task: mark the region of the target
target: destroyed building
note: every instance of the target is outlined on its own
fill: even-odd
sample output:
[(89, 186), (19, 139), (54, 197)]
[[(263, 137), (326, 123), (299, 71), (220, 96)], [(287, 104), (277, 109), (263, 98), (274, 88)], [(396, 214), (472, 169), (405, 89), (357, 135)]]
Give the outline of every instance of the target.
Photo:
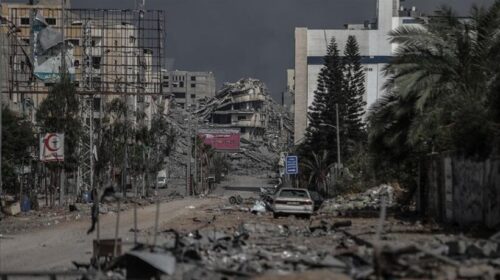
[(168, 71), (162, 68), (161, 73), (162, 85), (163, 93), (166, 95), (171, 95), (175, 98), (175, 102), (178, 107), (182, 109), (185, 109), (192, 105), (197, 105), (200, 99), (209, 98), (214, 98), (216, 91), (216, 83), (214, 74), (211, 72), (197, 72), (181, 71), (177, 70), (173, 71)]
[(211, 114), (209, 121), (218, 127), (223, 127), (239, 129), (242, 137), (247, 140), (262, 140), (269, 121), (269, 114), (271, 98), (268, 94), (264, 84), (261, 81), (252, 79), (243, 79), (235, 83), (226, 83), (217, 95), (217, 99), (222, 101)]
[(286, 151), (293, 144), (292, 135), (293, 122), (289, 112), (273, 100), (269, 94), (264, 83), (256, 79), (246, 78), (234, 83), (226, 83), (214, 98), (209, 98), (200, 101), (200, 106), (195, 112), (196, 117), (202, 120), (199, 129), (212, 130), (228, 129), (240, 131), (240, 139), (241, 143), (239, 152), (231, 155), (233, 170), (242, 173), (250, 173), (258, 169), (276, 170), (280, 153)]
[[(161, 94), (160, 75), (162, 51), (163, 31), (163, 16), (161, 11), (148, 11), (92, 10), (72, 9), (68, 0), (63, 11), (60, 1), (40, 0), (30, 4), (18, 3), (0, 3), (0, 12), (5, 24), (1, 32), (9, 38), (1, 43), (8, 53), (9, 63), (7, 78), (3, 91), (9, 93), (8, 107), (27, 115), (34, 115), (33, 113), (49, 92), (50, 86), (59, 80), (63, 66), (71, 79), (75, 84), (79, 93), (94, 94), (93, 103), (97, 114), (105, 103), (119, 96), (129, 95), (127, 102), (131, 110), (140, 110), (146, 112), (146, 121), (150, 120), (156, 104), (164, 103)], [(64, 60), (60, 58), (64, 52)]]

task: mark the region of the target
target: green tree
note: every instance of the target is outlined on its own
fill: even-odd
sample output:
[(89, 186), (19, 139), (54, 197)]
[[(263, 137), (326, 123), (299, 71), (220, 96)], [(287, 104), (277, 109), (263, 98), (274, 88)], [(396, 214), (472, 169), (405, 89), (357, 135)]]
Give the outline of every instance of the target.
[(389, 93), (372, 107), (369, 119), (370, 151), (378, 158), (386, 163), (377, 162), (377, 167), (386, 166), (396, 169), (407, 166), (407, 174), (416, 173), (416, 164), (409, 164), (408, 160), (415, 162), (423, 156), (429, 153), (453, 152), (471, 157), (485, 157), (493, 151), (499, 151), (500, 119), (499, 109), (500, 69), (497, 62), (500, 58), (500, 1), (497, 0), (489, 9), (473, 7), (470, 17), (466, 20), (457, 16), (451, 9), (444, 7), (426, 22), (419, 26), (402, 26), (391, 33), (391, 42), (399, 45), (395, 57), (384, 70), (390, 78), (385, 87)]
[[(40, 125), (40, 132), (45, 133), (52, 133), (56, 132), (65, 134), (64, 149), (65, 152), (64, 169), (70, 172), (76, 171), (78, 167), (78, 144), (82, 135), (82, 125), (79, 116), (79, 102), (75, 86), (67, 76), (63, 76), (60, 82), (54, 84), (45, 100), (41, 103), (39, 108), (36, 113), (36, 117), (37, 121)], [(53, 169), (55, 167), (51, 165)]]
[(364, 100), (365, 92), (365, 74), (364, 69), (361, 63), (361, 58), (357, 41), (355, 37), (351, 35), (348, 38), (344, 52), (343, 61), (343, 70), (344, 78), (342, 94), (344, 101), (340, 108), (340, 122), (342, 123), (341, 134), (342, 151), (344, 151), (346, 157), (348, 158), (356, 152), (361, 143), (366, 143), (367, 138), (366, 133), (366, 128), (363, 119), (366, 103)]
[(310, 159), (306, 159), (301, 162), (302, 169), (306, 170), (308, 175), (308, 186), (316, 190), (326, 196), (330, 195), (329, 194), (328, 185), (328, 177), (331, 170), (332, 170), (333, 164), (330, 163), (328, 151), (324, 150), (319, 153), (313, 151)]
[(19, 183), (15, 170), (23, 165), (29, 165), (29, 162), (32, 158), (30, 151), (37, 143), (34, 136), (32, 124), (30, 122), (14, 113), (13, 111), (6, 107), (2, 109), (2, 177), (5, 193), (16, 194), (19, 187)]
[(309, 123), (306, 132), (306, 138), (303, 147), (300, 148), (301, 152), (305, 158), (310, 158), (312, 150), (317, 153), (323, 150), (330, 151), (329, 156), (332, 160), (336, 157), (337, 151), (336, 130), (335, 132), (336, 122), (336, 104), (343, 104), (344, 99), (342, 94), (344, 78), (343, 75), (343, 65), (335, 38), (332, 38), (327, 49), (327, 54), (324, 58), (325, 62), (318, 78), (318, 85), (313, 102), (309, 109), (308, 116)]

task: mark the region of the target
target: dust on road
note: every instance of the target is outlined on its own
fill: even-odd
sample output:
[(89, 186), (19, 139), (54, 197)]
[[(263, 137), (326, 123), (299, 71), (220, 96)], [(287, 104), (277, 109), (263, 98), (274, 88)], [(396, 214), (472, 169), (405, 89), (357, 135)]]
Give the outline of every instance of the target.
[[(57, 225), (50, 228), (46, 228), (32, 232), (15, 235), (7, 239), (0, 239), (0, 271), (26, 271), (56, 269), (65, 269), (72, 266), (71, 261), (88, 262), (91, 256), (92, 241), (96, 234), (87, 235), (86, 233), (90, 225), (90, 220), (85, 219)], [(219, 199), (212, 198), (200, 199), (189, 198), (162, 203), (160, 209), (160, 226), (164, 223), (171, 223), (195, 210), (200, 207), (204, 207), (220, 203)], [(138, 229), (144, 231), (154, 226), (156, 205), (151, 205), (138, 209)], [(133, 234), (130, 230), (133, 226), (133, 210), (121, 211), (119, 233), (124, 242), (133, 241)], [(116, 214), (111, 212), (106, 215), (101, 215), (101, 238), (113, 238), (115, 230)], [(149, 240), (139, 240), (144, 242)]]

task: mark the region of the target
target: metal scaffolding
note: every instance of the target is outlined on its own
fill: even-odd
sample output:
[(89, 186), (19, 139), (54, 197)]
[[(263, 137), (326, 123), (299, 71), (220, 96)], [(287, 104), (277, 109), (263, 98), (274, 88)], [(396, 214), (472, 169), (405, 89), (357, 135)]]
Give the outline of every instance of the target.
[(62, 73), (61, 66), (66, 64), (66, 71), (77, 86), (78, 94), (125, 95), (157, 95), (162, 93), (159, 75), (163, 60), (164, 22), (163, 11), (149, 10), (109, 10), (65, 9), (63, 18), (63, 8), (10, 8), (8, 18), (13, 32), (9, 33), (8, 47), (10, 52), (8, 80), (6, 92), (10, 94), (48, 94), (51, 85), (57, 81)]
[[(143, 10), (141, 5), (137, 10), (70, 9), (61, 7), (7, 5), (5, 19), (9, 24), (1, 29), (0, 35), (7, 38), (0, 43), (0, 47), (6, 50), (8, 61), (4, 66), (6, 82), (1, 84), (4, 96), (9, 106), (23, 107), (23, 114), (30, 114), (35, 122), (34, 113), (50, 91), (51, 86), (59, 81), (64, 72), (73, 82), (80, 97), (80, 113), (85, 137), (79, 143), (79, 165), (77, 185), (77, 193), (90, 190), (94, 187), (94, 169), (96, 140), (98, 139), (95, 127), (103, 117), (103, 105), (115, 98), (125, 98), (127, 106), (136, 111), (140, 103), (146, 104), (144, 97), (162, 95), (161, 72), (163, 58), (164, 26), (164, 11), (154, 10)], [(27, 113), (24, 104), (30, 104)]]

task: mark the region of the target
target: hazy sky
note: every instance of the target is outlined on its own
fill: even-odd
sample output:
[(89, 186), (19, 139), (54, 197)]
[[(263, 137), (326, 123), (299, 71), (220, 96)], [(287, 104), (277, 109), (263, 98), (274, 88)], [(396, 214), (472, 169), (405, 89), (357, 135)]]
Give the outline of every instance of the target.
[[(323, 28), (341, 28), (345, 22), (361, 23), (366, 19), (375, 18), (376, 0), (146, 0), (146, 9), (161, 9), (166, 11), (166, 27), (167, 33), (166, 52), (168, 57), (175, 58), (175, 69), (184, 70), (214, 71), (219, 86), (226, 81), (235, 81), (242, 77), (252, 77), (260, 79), (267, 84), (274, 97), (278, 97), (286, 85), (286, 69), (294, 66), (294, 27)], [(430, 13), (442, 4), (452, 5), (461, 15), (467, 14), (472, 4), (485, 5), (491, 4), (494, 0), (407, 0), (401, 4), (408, 7), (413, 6), (426, 13)], [(72, 6), (76, 8), (134, 8), (135, 0), (72, 0)]]

